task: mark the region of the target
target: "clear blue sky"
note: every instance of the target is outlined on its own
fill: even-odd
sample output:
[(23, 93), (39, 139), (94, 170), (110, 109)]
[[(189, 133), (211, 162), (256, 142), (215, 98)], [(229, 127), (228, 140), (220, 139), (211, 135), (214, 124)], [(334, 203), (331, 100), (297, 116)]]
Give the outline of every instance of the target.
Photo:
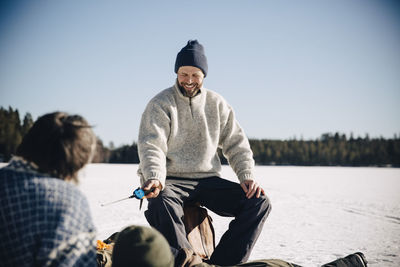
[(197, 39), (204, 45), (209, 64), (209, 71), (204, 86), (223, 95), (235, 110), (238, 119), (249, 138), (289, 139), (294, 138), (314, 139), (327, 132), (337, 132), (358, 136), (383, 137), (389, 138), (400, 134), (400, 5), (398, 1), (372, 0), (279, 1), (265, 0), (255, 1), (215, 0), (203, 1), (116, 1), (106, 0), (30, 1), (1, 1), (0, 8), (0, 106), (18, 108), (22, 116), (29, 111), (34, 119), (45, 113), (58, 110), (81, 114), (95, 127), (95, 132), (107, 146), (112, 140), (115, 145), (130, 144), (137, 139), (141, 115), (148, 101), (157, 93), (173, 84), (176, 76), (173, 70), (176, 55), (189, 39)]

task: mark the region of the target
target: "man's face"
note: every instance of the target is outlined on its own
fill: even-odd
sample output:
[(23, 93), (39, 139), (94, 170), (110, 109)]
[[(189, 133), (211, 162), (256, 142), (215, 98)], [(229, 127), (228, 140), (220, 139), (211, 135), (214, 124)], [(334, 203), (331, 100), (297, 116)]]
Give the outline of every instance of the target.
[(183, 66), (179, 68), (177, 73), (178, 83), (181, 87), (183, 87), (189, 96), (192, 95), (202, 87), (203, 83), (204, 75), (202, 71), (199, 68), (191, 66)]

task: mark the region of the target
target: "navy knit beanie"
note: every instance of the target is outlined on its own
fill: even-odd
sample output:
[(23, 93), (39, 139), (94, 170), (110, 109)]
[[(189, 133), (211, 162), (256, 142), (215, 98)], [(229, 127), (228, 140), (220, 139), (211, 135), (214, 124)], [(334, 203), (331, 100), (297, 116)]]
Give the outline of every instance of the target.
[(208, 69), (207, 59), (204, 52), (204, 47), (196, 40), (189, 40), (186, 46), (182, 48), (180, 52), (178, 53), (175, 64), (175, 73), (177, 73), (179, 68), (182, 66), (193, 66), (198, 68), (201, 69), (205, 77), (206, 77)]

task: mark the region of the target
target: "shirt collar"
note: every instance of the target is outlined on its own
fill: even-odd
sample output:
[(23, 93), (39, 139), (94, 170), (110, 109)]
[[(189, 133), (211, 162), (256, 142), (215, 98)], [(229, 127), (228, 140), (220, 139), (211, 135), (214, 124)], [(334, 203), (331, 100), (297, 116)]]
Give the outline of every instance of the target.
[(22, 157), (18, 156), (13, 156), (9, 162), (9, 164), (4, 168), (15, 170), (13, 171), (27, 172), (36, 174), (40, 174), (39, 169), (39, 167), (33, 162), (28, 161)]

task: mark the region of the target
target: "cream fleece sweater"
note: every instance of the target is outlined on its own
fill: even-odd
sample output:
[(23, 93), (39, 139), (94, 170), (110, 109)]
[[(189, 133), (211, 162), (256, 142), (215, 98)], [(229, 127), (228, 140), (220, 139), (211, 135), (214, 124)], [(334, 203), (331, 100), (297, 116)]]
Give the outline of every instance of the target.
[(138, 172), (142, 184), (151, 179), (159, 179), (164, 189), (166, 176), (171, 176), (189, 178), (203, 178), (213, 176), (220, 177), (221, 165), (216, 148), (221, 147), (224, 155), (240, 181), (254, 179), (253, 174), (254, 164), (253, 155), (247, 138), (235, 118), (233, 110), (220, 95), (203, 87), (198, 95), (191, 98), (184, 96), (176, 83), (174, 86), (164, 90), (155, 96), (148, 104), (142, 116), (139, 132), (138, 145), (138, 150), (140, 161)]

